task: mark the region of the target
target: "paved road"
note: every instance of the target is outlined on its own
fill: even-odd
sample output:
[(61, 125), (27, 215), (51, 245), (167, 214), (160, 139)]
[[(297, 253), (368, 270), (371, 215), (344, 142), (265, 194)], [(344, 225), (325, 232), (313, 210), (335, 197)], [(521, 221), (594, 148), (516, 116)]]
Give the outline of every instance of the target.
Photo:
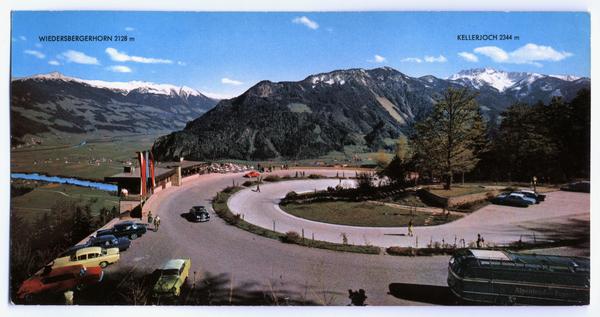
[[(386, 255), (367, 255), (336, 252), (285, 244), (278, 241), (257, 236), (229, 225), (215, 215), (210, 201), (218, 191), (234, 182), (239, 183), (243, 182), (242, 174), (210, 174), (184, 180), (184, 186), (169, 188), (155, 195), (145, 207), (162, 218), (159, 232), (150, 232), (134, 242), (129, 250), (123, 253), (120, 262), (108, 268), (107, 273), (118, 271), (138, 271), (150, 273), (169, 258), (188, 257), (192, 260), (192, 271), (198, 271), (198, 279), (205, 278), (212, 281), (219, 281), (227, 291), (233, 286), (233, 296), (242, 296), (249, 292), (262, 292), (267, 296), (277, 295), (308, 303), (332, 305), (347, 305), (349, 301), (347, 291), (362, 288), (366, 290), (369, 305), (402, 305), (447, 304), (446, 272), (448, 256), (418, 257), (397, 257)], [(192, 206), (204, 204), (212, 214), (211, 221), (204, 223), (190, 223), (180, 216)], [(320, 174), (335, 175), (335, 172), (318, 170)], [(263, 193), (267, 186), (260, 186)]]
[[(181, 188), (170, 188), (155, 196), (146, 206), (161, 217), (161, 225), (158, 232), (151, 232), (134, 242), (129, 250), (123, 253), (120, 262), (108, 268), (108, 273), (117, 270), (137, 270), (148, 273), (157, 268), (167, 259), (177, 257), (191, 257), (193, 268), (205, 277), (222, 276), (226, 281), (227, 288), (234, 284), (234, 293), (249, 291), (264, 291), (267, 296), (274, 293), (278, 295), (285, 294), (296, 300), (304, 299), (315, 304), (345, 305), (349, 303), (347, 289), (366, 289), (369, 305), (414, 305), (436, 303), (441, 299), (415, 299), (415, 293), (422, 292), (433, 294), (432, 290), (445, 292), (447, 256), (421, 257), (410, 258), (381, 255), (368, 255), (337, 252), (284, 244), (278, 241), (261, 237), (228, 225), (214, 214), (210, 202), (217, 192), (234, 182), (243, 182), (242, 174), (208, 174), (184, 183)], [(205, 205), (213, 215), (211, 221), (204, 223), (189, 223), (179, 215), (198, 203)], [(396, 296), (388, 294), (391, 286)]]
[[(352, 244), (370, 244), (384, 247), (395, 246), (416, 246), (423, 247), (432, 241), (454, 243), (455, 239), (459, 242), (463, 239), (467, 245), (475, 240), (479, 232), (488, 243), (503, 244), (519, 240), (533, 240), (535, 229), (551, 225), (557, 227), (568, 225), (575, 219), (589, 222), (590, 212), (589, 194), (559, 191), (547, 193), (546, 202), (526, 208), (518, 208), (507, 206), (489, 205), (456, 221), (438, 226), (415, 227), (415, 237), (407, 237), (407, 227), (392, 228), (347, 226), (322, 223), (296, 217), (281, 210), (279, 206), (280, 200), (290, 191), (303, 192), (324, 189), (338, 184), (338, 180), (327, 180), (301, 180), (262, 185), (260, 193), (249, 189), (244, 190), (231, 197), (229, 203), (230, 209), (235, 213), (243, 214), (245, 220), (259, 226), (272, 229), (275, 221), (275, 230), (281, 232), (294, 231), (300, 233), (303, 229), (306, 237), (311, 237), (314, 233), (315, 239), (341, 243), (341, 236), (344, 232)], [(342, 186), (353, 186), (353, 180), (343, 180)], [(546, 238), (545, 234), (537, 231), (535, 240)], [(552, 230), (546, 234), (555, 234)]]

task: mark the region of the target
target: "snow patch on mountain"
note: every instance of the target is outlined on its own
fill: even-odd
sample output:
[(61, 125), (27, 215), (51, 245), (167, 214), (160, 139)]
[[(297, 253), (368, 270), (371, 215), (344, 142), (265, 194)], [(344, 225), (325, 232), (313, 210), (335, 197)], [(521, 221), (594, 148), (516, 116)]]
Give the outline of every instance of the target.
[(178, 95), (182, 97), (195, 96), (203, 96), (203, 94), (193, 88), (185, 86), (177, 86), (170, 84), (159, 84), (151, 82), (141, 81), (119, 82), (113, 82), (98, 80), (89, 80), (66, 76), (58, 72), (53, 72), (46, 74), (40, 74), (28, 77), (16, 79), (19, 80), (31, 79), (38, 80), (57, 80), (77, 82), (86, 84), (93, 87), (113, 90), (126, 95), (133, 91), (145, 93), (164, 95)]
[(527, 79), (533, 81), (539, 76), (542, 76), (534, 73), (510, 72), (501, 71), (490, 68), (480, 68), (478, 69), (472, 69), (460, 71), (459, 73), (453, 75), (448, 78), (450, 80), (458, 81), (472, 85), (474, 88), (479, 89), (483, 86), (487, 85), (492, 87), (501, 92), (514, 85), (518, 82)]

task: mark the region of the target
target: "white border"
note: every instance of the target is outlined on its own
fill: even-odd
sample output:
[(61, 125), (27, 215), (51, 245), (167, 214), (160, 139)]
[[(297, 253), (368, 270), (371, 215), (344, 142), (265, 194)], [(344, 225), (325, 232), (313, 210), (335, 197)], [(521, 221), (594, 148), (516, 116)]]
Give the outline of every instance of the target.
[[(147, 0), (119, 0), (51, 1), (35, 0), (31, 1), (5, 0), (0, 2), (0, 27), (2, 31), (0, 38), (0, 102), (2, 113), (0, 117), (1, 136), (0, 141), (1, 156), (0, 163), (1, 212), (0, 225), (0, 316), (58, 315), (69, 316), (95, 316), (120, 315), (139, 316), (173, 314), (189, 316), (208, 315), (230, 315), (259, 316), (284, 314), (288, 317), (312, 315), (329, 316), (333, 314), (385, 316), (411, 315), (426, 316), (462, 316), (467, 314), (493, 316), (523, 316), (527, 315), (550, 316), (598, 316), (600, 312), (600, 273), (598, 243), (592, 242), (592, 304), (588, 307), (513, 307), (509, 308), (491, 307), (374, 307), (359, 308), (339, 307), (295, 307), (291, 308), (269, 307), (105, 307), (100, 306), (90, 307), (83, 306), (67, 307), (34, 307), (8, 306), (8, 243), (10, 150), (9, 123), (10, 45), (11, 41), (10, 26), (10, 10), (125, 10), (148, 11), (587, 11), (591, 12), (592, 56), (598, 56), (598, 42), (596, 30), (600, 30), (598, 19), (598, 1), (588, 0), (538, 0), (526, 2), (522, 0), (469, 1), (465, 0), (444, 1), (424, 0), (402, 3), (390, 0), (372, 0), (368, 1), (352, 0), (301, 0), (278, 1), (274, 0), (236, 1), (199, 1), (171, 0), (151, 3)], [(595, 144), (599, 134), (600, 111), (597, 107), (598, 93), (597, 85), (592, 84), (592, 123), (592, 151), (592, 174), (593, 184), (600, 179), (598, 166), (600, 146)], [(600, 205), (600, 189), (592, 185), (591, 210), (597, 210)], [(598, 241), (600, 230), (596, 216), (592, 214), (592, 241)], [(599, 74), (597, 62), (592, 58), (591, 78), (597, 78)]]

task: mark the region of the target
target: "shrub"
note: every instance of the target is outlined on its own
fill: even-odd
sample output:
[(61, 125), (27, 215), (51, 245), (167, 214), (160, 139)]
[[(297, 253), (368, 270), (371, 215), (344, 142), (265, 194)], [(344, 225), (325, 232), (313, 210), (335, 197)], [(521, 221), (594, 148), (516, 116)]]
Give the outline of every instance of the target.
[(367, 173), (360, 173), (356, 175), (357, 187), (360, 190), (364, 191), (368, 191), (372, 189), (373, 187), (373, 183), (372, 185), (373, 178), (371, 174)]
[(287, 174), (283, 176), (282, 179), (287, 180), (294, 178), (290, 175), (288, 174)]
[(264, 180), (270, 182), (276, 182), (281, 181), (281, 177), (277, 175), (269, 175), (265, 177)]
[(246, 182), (242, 183), (242, 186), (247, 187), (249, 187), (255, 185), (255, 181), (244, 181)]
[(300, 235), (297, 232), (293, 231), (287, 231), (286, 234), (281, 237), (281, 241), (285, 243), (298, 243), (301, 239)]
[(235, 192), (238, 188), (237, 186), (229, 186), (225, 188), (222, 191), (222, 192), (227, 193), (231, 193)]
[(501, 191), (506, 192), (510, 192), (517, 191), (518, 189), (518, 188), (510, 186), (506, 187)]
[(285, 199), (292, 199), (297, 197), (298, 195), (295, 191), (291, 191), (286, 194)]
[(325, 176), (318, 174), (311, 174), (307, 177), (310, 179), (320, 179), (325, 178)]
[(388, 247), (386, 250), (387, 253), (391, 255), (404, 256), (416, 256), (416, 249), (415, 249), (411, 247), (405, 247), (391, 246), (393, 247)]

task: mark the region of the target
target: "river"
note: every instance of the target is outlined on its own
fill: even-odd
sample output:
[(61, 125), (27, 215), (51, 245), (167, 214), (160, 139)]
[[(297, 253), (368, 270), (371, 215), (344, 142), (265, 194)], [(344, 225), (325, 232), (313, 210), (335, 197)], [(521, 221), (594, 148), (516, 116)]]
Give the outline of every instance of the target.
[(21, 179), (42, 181), (47, 182), (73, 185), (77, 186), (93, 188), (106, 191), (117, 191), (118, 189), (117, 185), (105, 183), (89, 181), (90, 180), (83, 180), (75, 178), (68, 178), (64, 177), (54, 176), (41, 175), (37, 173), (11, 173), (11, 179)]

